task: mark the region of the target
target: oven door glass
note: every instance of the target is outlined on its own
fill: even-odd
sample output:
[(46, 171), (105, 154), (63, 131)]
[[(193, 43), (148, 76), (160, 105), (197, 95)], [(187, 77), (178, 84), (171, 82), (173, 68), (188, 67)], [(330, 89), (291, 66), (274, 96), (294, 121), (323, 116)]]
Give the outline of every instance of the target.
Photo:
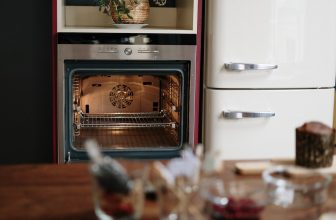
[(66, 123), (67, 153), (71, 152), (72, 157), (80, 159), (85, 156), (84, 142), (88, 139), (95, 139), (104, 152), (117, 156), (153, 158), (162, 157), (171, 157), (177, 155), (183, 143), (187, 141), (187, 123), (189, 68), (189, 63), (180, 61), (159, 62), (131, 61), (73, 61), (67, 60), (65, 64), (65, 81), (66, 85), (65, 98)]

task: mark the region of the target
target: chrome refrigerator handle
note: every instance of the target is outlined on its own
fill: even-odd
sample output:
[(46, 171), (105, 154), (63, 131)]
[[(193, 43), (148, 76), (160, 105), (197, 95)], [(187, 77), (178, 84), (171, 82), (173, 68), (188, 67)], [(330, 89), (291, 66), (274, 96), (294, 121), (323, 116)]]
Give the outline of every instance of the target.
[(232, 111), (226, 110), (228, 111), (223, 111), (223, 114), (224, 118), (229, 119), (235, 119), (252, 118), (265, 118), (274, 117), (275, 115), (275, 113), (273, 112), (252, 112), (236, 111)]
[(227, 70), (239, 71), (248, 70), (266, 70), (277, 69), (278, 67), (278, 65), (270, 64), (262, 64), (244, 63), (225, 63), (224, 65)]

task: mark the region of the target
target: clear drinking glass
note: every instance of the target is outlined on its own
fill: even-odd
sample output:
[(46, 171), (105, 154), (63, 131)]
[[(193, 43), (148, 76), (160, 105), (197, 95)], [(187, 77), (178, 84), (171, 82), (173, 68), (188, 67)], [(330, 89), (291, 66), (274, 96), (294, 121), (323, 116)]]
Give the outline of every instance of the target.
[(160, 184), (156, 183), (157, 192), (159, 201), (159, 220), (198, 220), (203, 219), (203, 217), (198, 206), (199, 203), (197, 195), (198, 185), (192, 184), (188, 178), (184, 176), (178, 176), (175, 181), (175, 185), (171, 186), (163, 182)]
[(133, 170), (127, 174), (127, 179), (124, 184), (116, 184), (115, 177), (105, 173), (101, 170), (101, 166), (96, 164), (92, 164), (90, 168), (91, 173), (93, 182), (93, 197), (95, 209), (95, 212), (98, 218), (102, 220), (125, 220), (140, 219), (142, 213), (144, 202), (144, 170), (142, 169)]

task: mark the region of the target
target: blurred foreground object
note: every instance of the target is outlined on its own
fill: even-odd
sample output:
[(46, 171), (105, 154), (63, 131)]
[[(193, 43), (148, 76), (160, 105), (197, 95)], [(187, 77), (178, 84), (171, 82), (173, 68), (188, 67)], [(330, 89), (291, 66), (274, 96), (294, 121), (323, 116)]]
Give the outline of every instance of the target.
[(264, 208), (268, 204), (265, 188), (263, 183), (260, 179), (248, 180), (237, 180), (232, 179), (223, 181), (223, 179), (214, 177), (205, 179), (201, 182), (200, 191), (200, 195), (205, 201), (205, 206), (204, 211), (215, 219), (246, 220), (255, 220), (260, 219), (260, 215)]
[(153, 163), (154, 171), (157, 175), (157, 177), (154, 184), (155, 184), (159, 199), (160, 217), (161, 220), (199, 220), (204, 219), (198, 206), (202, 203), (197, 201), (197, 195), (199, 180), (201, 162), (200, 159), (202, 150), (198, 149), (195, 155), (191, 147), (186, 147), (182, 153), (180, 158), (176, 158), (171, 160), (165, 165), (157, 161)]
[(145, 169), (139, 169), (131, 171), (128, 174), (121, 164), (109, 157), (102, 155), (99, 150), (95, 141), (90, 140), (85, 143), (85, 145), (92, 163), (90, 169), (93, 181), (93, 195), (96, 215), (100, 220), (136, 219), (140, 219), (142, 213), (144, 201), (144, 182), (147, 175)]
[(281, 219), (291, 220), (297, 219), (314, 220), (318, 219), (321, 214), (321, 208), (326, 202), (328, 198), (328, 189), (332, 181), (332, 176), (328, 174), (323, 174), (304, 168), (296, 166), (274, 166), (264, 171), (262, 175), (264, 181), (267, 185), (267, 193), (271, 205), (265, 210), (267, 210), (266, 214), (274, 216), (274, 220)]

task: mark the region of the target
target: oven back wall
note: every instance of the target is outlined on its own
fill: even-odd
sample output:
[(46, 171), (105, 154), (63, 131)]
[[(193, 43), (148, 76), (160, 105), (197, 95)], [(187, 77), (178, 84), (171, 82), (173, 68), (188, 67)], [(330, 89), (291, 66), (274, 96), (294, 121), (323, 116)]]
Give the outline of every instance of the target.
[(1, 33), (0, 38), (1, 42), (0, 81), (1, 106), (0, 110), (1, 116), (0, 162), (1, 164), (14, 163), (39, 163), (52, 162), (52, 114), (51, 99), (52, 95), (51, 91), (51, 1), (41, 0), (28, 1), (24, 0), (18, 0), (13, 3), (13, 1), (2, 1), (0, 17), (1, 25)]

